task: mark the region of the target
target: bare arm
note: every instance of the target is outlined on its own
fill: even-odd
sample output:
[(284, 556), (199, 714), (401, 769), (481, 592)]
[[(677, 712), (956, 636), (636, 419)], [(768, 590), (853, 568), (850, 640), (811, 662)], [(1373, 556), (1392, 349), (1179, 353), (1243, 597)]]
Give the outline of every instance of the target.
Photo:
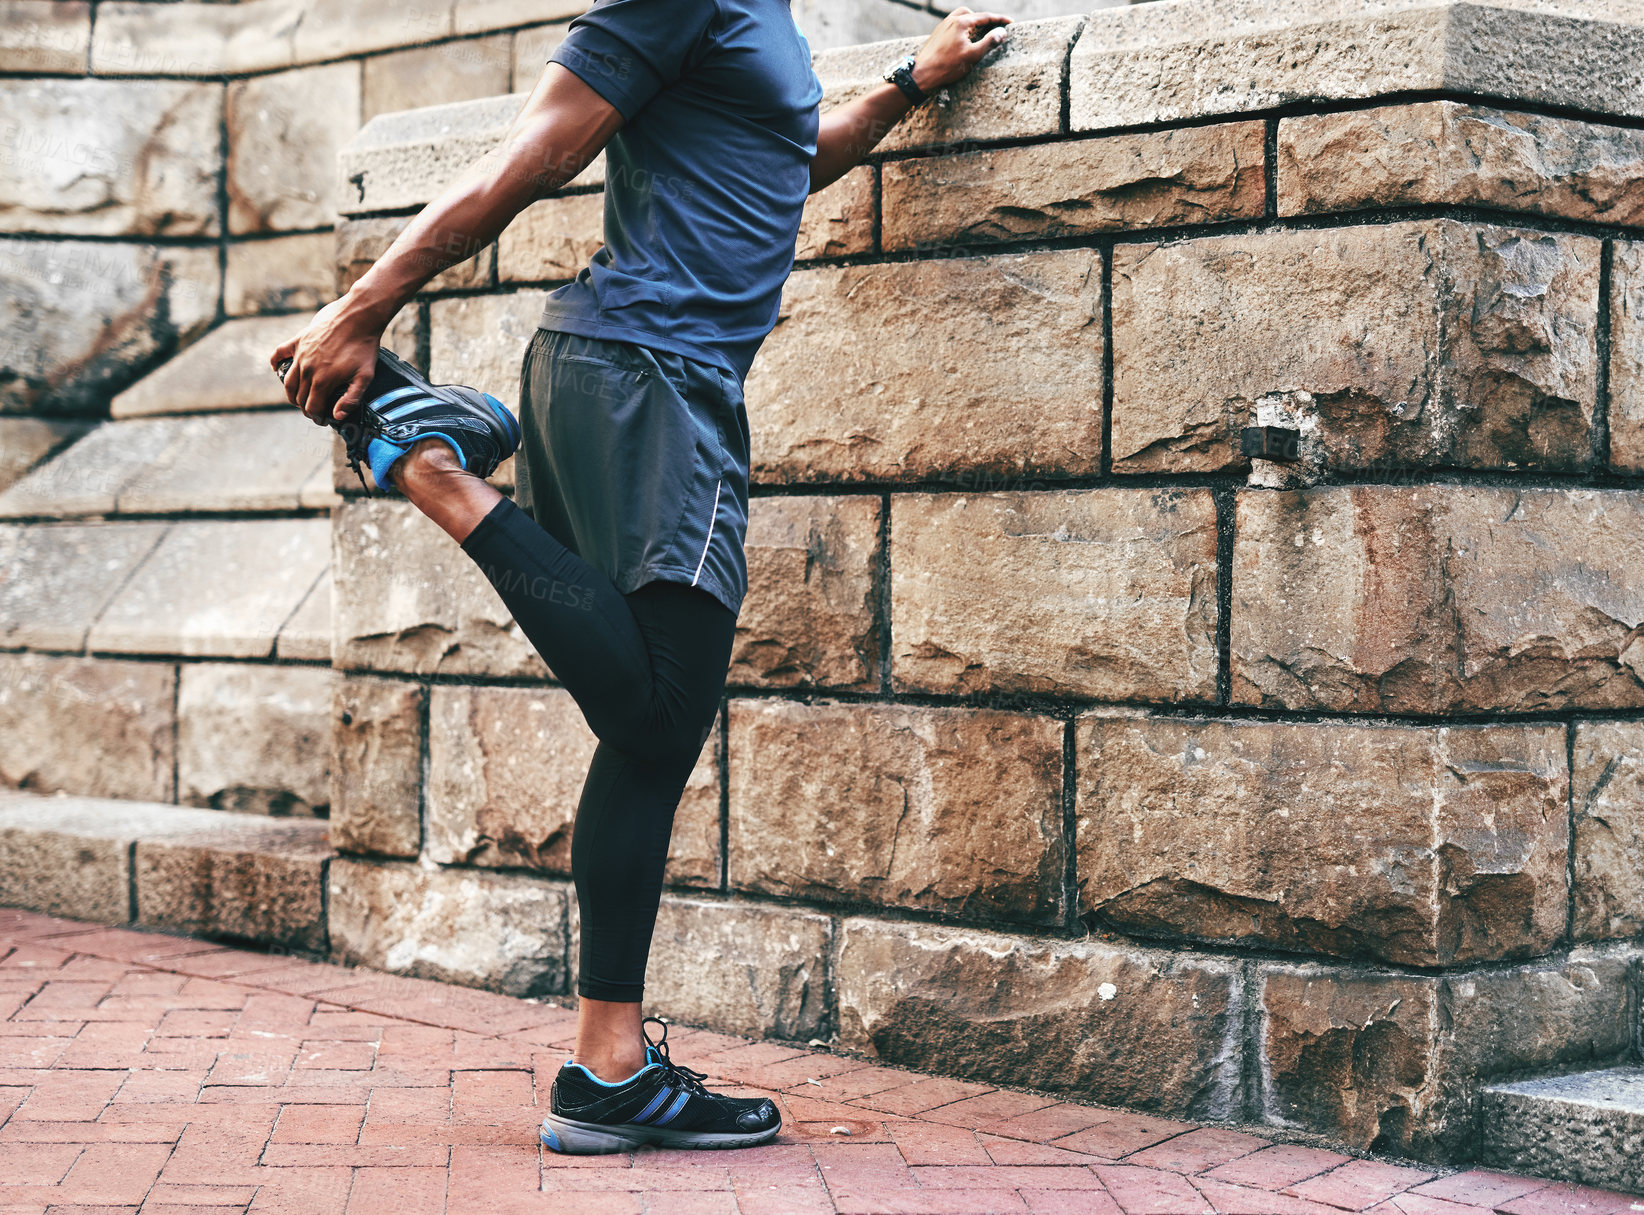
[[(816, 153), (811, 166), (811, 192), (822, 189), (858, 165), (913, 105), (894, 84), (886, 83), (852, 101), (834, 108), (821, 116)], [(1005, 41), (1010, 18), (999, 14), (977, 13), (962, 7), (954, 9), (919, 50), (913, 71), (916, 85), (928, 94), (962, 79), (984, 55)]]
[(620, 113), (571, 71), (550, 63), (499, 147), (478, 160), (412, 221), (387, 251), (343, 297), (323, 309), (303, 333), (281, 345), (270, 358), (273, 366), (293, 360), (285, 379), (287, 398), (318, 424), (345, 418), (356, 408), (373, 375), (381, 335), (397, 313), (434, 276), (493, 242), (522, 209), (572, 178), (593, 159), (622, 124)]

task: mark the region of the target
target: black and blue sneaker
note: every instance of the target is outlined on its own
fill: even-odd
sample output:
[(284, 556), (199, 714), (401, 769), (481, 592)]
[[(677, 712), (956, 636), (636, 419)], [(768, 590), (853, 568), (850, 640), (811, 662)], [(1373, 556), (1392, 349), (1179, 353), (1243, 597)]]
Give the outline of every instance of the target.
[(767, 1143), (781, 1131), (781, 1116), (773, 1102), (764, 1098), (734, 1098), (707, 1091), (703, 1074), (672, 1063), (667, 1046), (667, 1025), (658, 1018), (646, 1018), (663, 1026), (662, 1039), (653, 1042), (646, 1030), (647, 1065), (629, 1079), (615, 1084), (600, 1080), (581, 1065), (568, 1061), (562, 1066), (551, 1088), (550, 1110), (541, 1127), (540, 1141), (553, 1151), (571, 1155), (630, 1151), (646, 1145), (679, 1148), (737, 1148)]
[[(345, 439), (349, 464), (369, 493), (361, 468), (362, 461), (370, 468), (378, 489), (393, 493), (389, 470), (417, 441), (439, 437), (451, 446), (465, 470), (485, 479), (518, 447), (521, 435), (517, 421), (502, 403), (490, 395), (462, 385), (434, 385), (408, 362), (386, 349), (379, 349), (375, 374), (355, 415), (344, 421), (330, 423)], [(283, 381), (289, 360), (278, 369)]]

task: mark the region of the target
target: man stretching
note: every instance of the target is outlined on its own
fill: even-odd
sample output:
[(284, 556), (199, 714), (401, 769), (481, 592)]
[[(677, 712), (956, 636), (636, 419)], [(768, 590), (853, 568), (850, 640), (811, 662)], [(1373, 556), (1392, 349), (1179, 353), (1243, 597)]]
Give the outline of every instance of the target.
[[(1005, 38), (1009, 18), (954, 9), (916, 55), (888, 67), (883, 85), (819, 117), (822, 90), (786, 0), (600, 0), (572, 24), (502, 143), (422, 211), (367, 274), (272, 356), (291, 400), (309, 419), (352, 433), (380, 488), (397, 490), (457, 541), (489, 577), (524, 633), (580, 707), (598, 742), (576, 813), (571, 864), (580, 912), (577, 1042), (554, 1084), (541, 1140), (557, 1152), (620, 1151), (642, 1145), (731, 1148), (769, 1141), (781, 1120), (771, 1101), (723, 1097), (704, 1089), (701, 1074), (672, 1063), (665, 1041), (647, 1037), (640, 999), (676, 806), (716, 716), (743, 594), (750, 438), (741, 385), (758, 348), (775, 323), (806, 196), (845, 174), (926, 94), (957, 81)], [(604, 245), (574, 281), (551, 294), (521, 371), (521, 427), (496, 400), (460, 386), (435, 386), (378, 346), (389, 321), (435, 273), (495, 240), (520, 211), (577, 174), (605, 148)], [(517, 493), (511, 502), (483, 480), (518, 446)]]

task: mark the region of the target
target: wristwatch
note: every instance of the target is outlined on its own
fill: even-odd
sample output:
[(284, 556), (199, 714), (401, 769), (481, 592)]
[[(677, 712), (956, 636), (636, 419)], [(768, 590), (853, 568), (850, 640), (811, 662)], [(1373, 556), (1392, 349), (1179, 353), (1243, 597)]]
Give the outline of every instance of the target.
[(916, 59), (915, 54), (908, 54), (888, 67), (883, 75), (883, 79), (893, 84), (916, 106), (924, 103), (930, 97), (916, 83), (913, 74), (913, 69)]

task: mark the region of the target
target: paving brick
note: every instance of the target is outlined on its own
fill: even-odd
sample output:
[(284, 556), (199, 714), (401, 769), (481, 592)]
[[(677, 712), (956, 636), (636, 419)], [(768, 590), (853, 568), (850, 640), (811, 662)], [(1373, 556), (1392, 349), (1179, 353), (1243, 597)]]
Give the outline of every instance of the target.
[(1299, 1197), (1354, 1209), (1360, 1209), (1431, 1180), (1433, 1173), (1376, 1161), (1358, 1160), (1349, 1162), (1330, 1172), (1290, 1187), (1289, 1192)]

